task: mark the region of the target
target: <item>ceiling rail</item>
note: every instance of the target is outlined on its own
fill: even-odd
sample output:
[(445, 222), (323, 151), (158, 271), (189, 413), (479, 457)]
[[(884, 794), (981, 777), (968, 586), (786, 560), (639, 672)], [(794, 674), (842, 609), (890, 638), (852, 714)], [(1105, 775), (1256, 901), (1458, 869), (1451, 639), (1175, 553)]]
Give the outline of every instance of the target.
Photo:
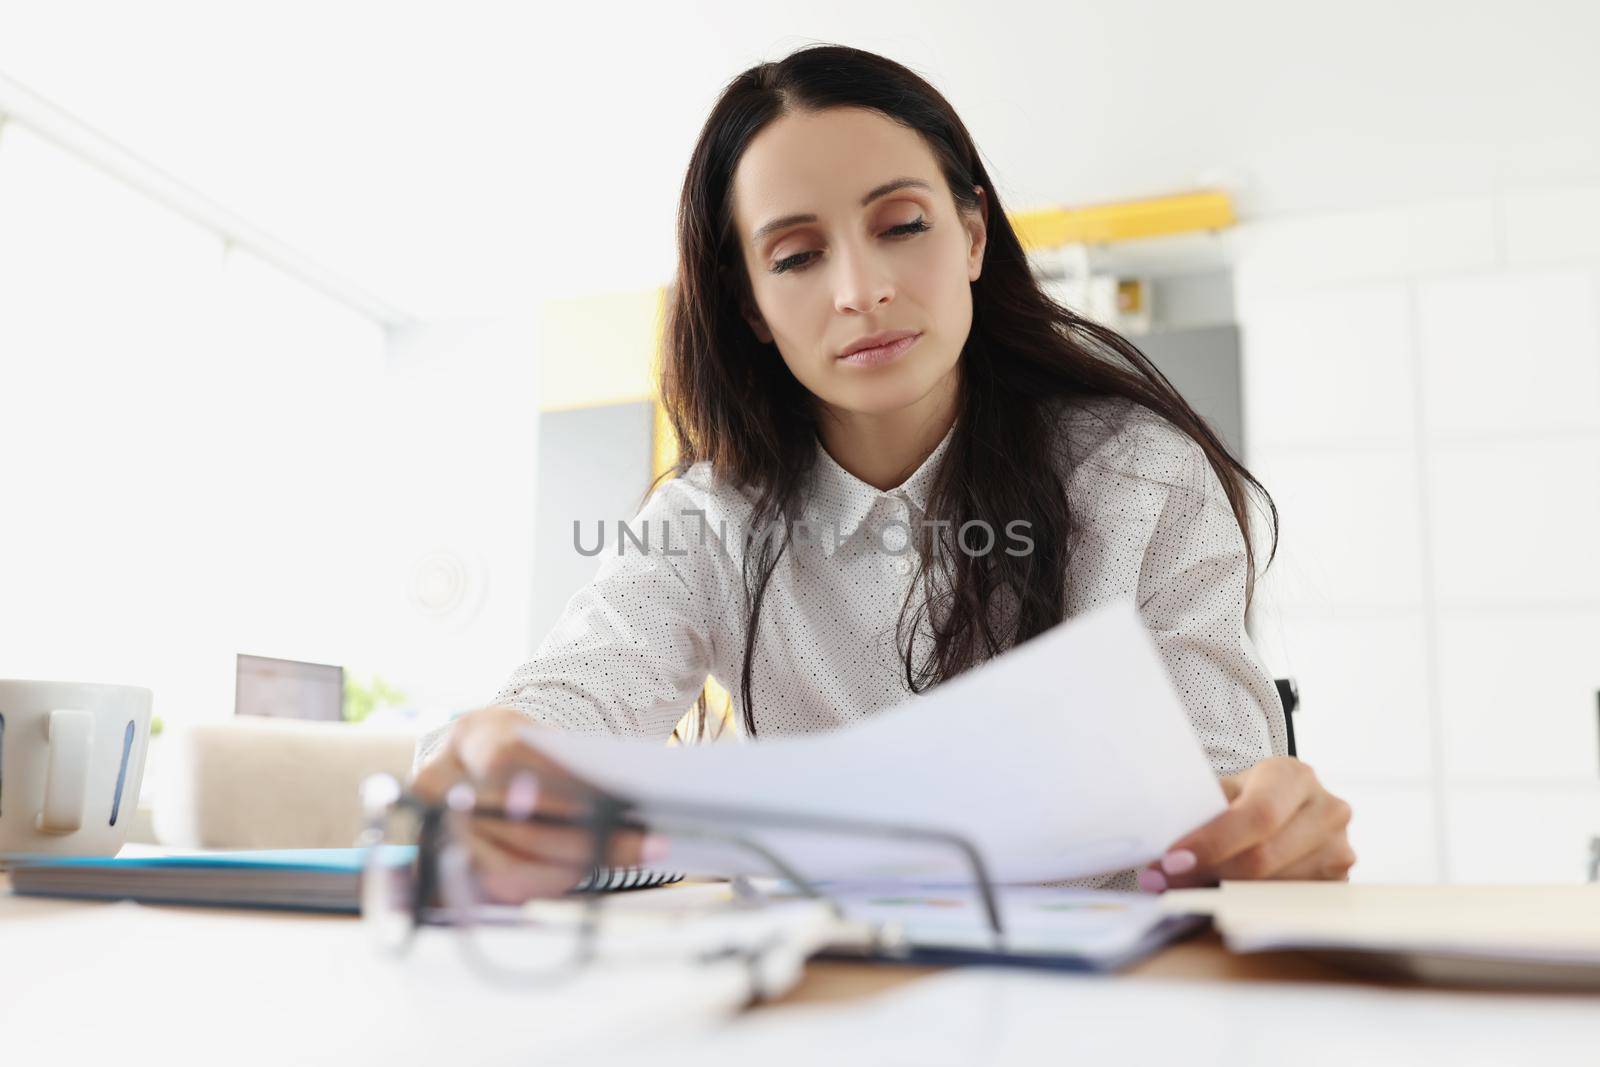
[(0, 72), (0, 124), (11, 121), (213, 233), (229, 248), (244, 250), (382, 326), (387, 333), (417, 325), (419, 319), (322, 265), (257, 227), (204, 194), (142, 158), (8, 76)]

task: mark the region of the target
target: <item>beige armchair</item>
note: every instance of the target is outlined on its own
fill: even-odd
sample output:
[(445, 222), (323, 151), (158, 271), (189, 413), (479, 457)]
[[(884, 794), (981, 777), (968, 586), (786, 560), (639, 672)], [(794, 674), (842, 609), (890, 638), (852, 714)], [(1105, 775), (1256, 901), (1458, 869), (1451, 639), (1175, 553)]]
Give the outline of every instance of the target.
[(162, 750), (146, 795), (152, 796), (153, 835), (163, 845), (182, 848), (290, 848), (349, 847), (361, 829), (359, 785), (368, 774), (385, 771), (404, 781), (411, 771), (415, 735), (408, 731), (362, 725), (239, 716), (226, 721), (181, 729), (160, 740)]

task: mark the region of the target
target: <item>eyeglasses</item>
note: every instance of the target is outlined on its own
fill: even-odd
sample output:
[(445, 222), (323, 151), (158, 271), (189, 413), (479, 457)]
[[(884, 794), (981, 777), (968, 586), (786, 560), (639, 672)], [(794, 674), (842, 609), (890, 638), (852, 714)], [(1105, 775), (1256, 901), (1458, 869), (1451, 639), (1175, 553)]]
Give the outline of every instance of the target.
[[(376, 774), (362, 784), (366, 824), (358, 844), (366, 849), (361, 892), (362, 919), (384, 951), (404, 955), (424, 927), (450, 926), (469, 962), (489, 980), (509, 984), (540, 984), (561, 980), (595, 961), (603, 946), (623, 945), (631, 955), (707, 950), (697, 943), (693, 919), (715, 914), (726, 931), (729, 915), (746, 915), (796, 900), (824, 904), (836, 920), (850, 921), (837, 902), (751, 831), (796, 830), (910, 842), (956, 850), (964, 859), (996, 949), (1004, 948), (1004, 934), (994, 889), (979, 851), (965, 838), (942, 830), (799, 814), (686, 803), (650, 803), (648, 824), (634, 803), (601, 792), (587, 796), (574, 816), (532, 810), (533, 781), (508, 789), (498, 804), (481, 803), (472, 787), (458, 784), (441, 803), (425, 800), (405, 790), (394, 777)], [(761, 891), (749, 878), (734, 878), (731, 898), (720, 886), (686, 907), (684, 895), (629, 894), (627, 907), (607, 906), (618, 898), (600, 877), (619, 835), (646, 832), (719, 844), (751, 856), (788, 886), (780, 895)], [(590, 874), (571, 891), (519, 905), (500, 904), (485, 892), (473, 859), (473, 820), (575, 827), (587, 833)], [(898, 931), (881, 928), (867, 930), (872, 952), (895, 952)], [(671, 900), (670, 908), (649, 908), (652, 900)], [(713, 952), (741, 951), (726, 944)]]

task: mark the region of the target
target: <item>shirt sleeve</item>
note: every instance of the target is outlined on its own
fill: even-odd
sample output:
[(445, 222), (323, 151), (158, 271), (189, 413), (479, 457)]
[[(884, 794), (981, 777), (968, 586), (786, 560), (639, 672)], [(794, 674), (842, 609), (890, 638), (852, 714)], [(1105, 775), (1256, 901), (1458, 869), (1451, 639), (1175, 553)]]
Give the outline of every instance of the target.
[[(1260, 660), (1245, 627), (1245, 596), (1248, 567), (1244, 538), (1217, 475), (1202, 448), (1168, 421), (1142, 414), (1091, 456), (1072, 479), (1083, 534), (1069, 564), (1069, 614), (1074, 615), (1113, 598), (1132, 598), (1157, 647), (1170, 680), (1213, 771), (1218, 777), (1244, 771), (1266, 757), (1287, 754), (1287, 734), (1277, 689)], [(1136, 870), (1075, 883), (1107, 888), (1136, 889)]]
[(1138, 588), (1138, 605), (1206, 754), (1218, 776), (1241, 772), (1265, 757), (1287, 755), (1287, 735), (1278, 691), (1259, 659), (1245, 626), (1245, 597), (1249, 568), (1244, 537), (1216, 472), (1201, 447), (1186, 436), (1173, 444), (1179, 454), (1171, 459), (1175, 480), (1168, 491), (1144, 556)]
[[(715, 660), (721, 604), (725, 603), (726, 559), (715, 514), (707, 515), (708, 501), (679, 478), (659, 486), (622, 534), (621, 524), (606, 523), (600, 564), (594, 577), (571, 598), (531, 659), (517, 668), (490, 703), (517, 708), (534, 721), (568, 731), (664, 740), (697, 697)], [(450, 724), (422, 736), (415, 756), (418, 765), (442, 743)]]

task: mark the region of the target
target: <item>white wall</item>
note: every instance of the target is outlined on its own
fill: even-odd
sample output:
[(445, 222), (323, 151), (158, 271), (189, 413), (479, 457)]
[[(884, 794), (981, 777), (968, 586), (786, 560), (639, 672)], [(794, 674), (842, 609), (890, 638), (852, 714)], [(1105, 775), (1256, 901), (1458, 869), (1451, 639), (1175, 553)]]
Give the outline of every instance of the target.
[(155, 713), (176, 724), (232, 715), (236, 652), (342, 664), (364, 682), (374, 671), (407, 693), (420, 711), (434, 718), (487, 700), (526, 652), (537, 401), (537, 328), (521, 318), (440, 324), (387, 344), (377, 326), (243, 254), (224, 254), (220, 241), (13, 125), (0, 134), (0, 676), (138, 683), (156, 691)]
[(970, 127), (1007, 208), (1093, 203), (1227, 182), (1249, 214), (1336, 208), (1449, 193), (1484, 195), (1498, 183), (1600, 179), (1593, 101), (1600, 99), (1600, 5), (1586, 0), (1345, 0), (1334, 9), (1266, 0), (996, 0), (978, 7), (964, 0), (829, 0), (767, 5), (735, 0), (594, 5), (280, 0), (269, 6), (221, 5), (205, 0), (10, 0), (0, 30), (0, 68), (283, 239), (422, 315), (496, 313), (528, 299), (655, 287), (671, 275), (675, 205), (692, 142), (720, 88), (741, 69), (812, 41), (837, 41), (878, 51), (927, 74)]
[(1237, 309), (1243, 333), (1249, 463), (1276, 498), (1284, 517), (1281, 552), (1263, 584), (1257, 627), (1273, 673), (1297, 676), (1306, 702), (1296, 725), (1304, 758), (1355, 805), (1356, 877), (1366, 880), (1581, 881), (1590, 835), (1600, 834), (1600, 741), (1596, 734), (1600, 657), (1600, 357), (1600, 185), (1425, 201), (1402, 207), (1277, 218), (1245, 224), (1234, 236)]

